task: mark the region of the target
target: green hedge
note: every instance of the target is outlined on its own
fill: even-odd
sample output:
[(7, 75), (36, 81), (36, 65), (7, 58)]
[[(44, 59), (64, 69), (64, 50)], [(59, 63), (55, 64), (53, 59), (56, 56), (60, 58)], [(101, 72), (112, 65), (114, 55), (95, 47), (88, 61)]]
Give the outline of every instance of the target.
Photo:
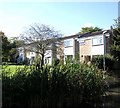
[(107, 75), (93, 65), (80, 64), (76, 63), (66, 63), (68, 64), (61, 65), (43, 66), (45, 67), (41, 70), (42, 69), (37, 69), (33, 66), (28, 70), (30, 71), (25, 73), (26, 69), (19, 70), (15, 75), (9, 76), (3, 72), (3, 93), (3, 108), (7, 107), (8, 108), (18, 107), (23, 108), (35, 108), (50, 107), (55, 108), (60, 107), (58, 108), (67, 107), (73, 107), (82, 105), (84, 103), (94, 104), (99, 101), (100, 101), (101, 97), (105, 92), (106, 88), (105, 81), (106, 81)]
[[(106, 70), (110, 70), (111, 71), (113, 67), (115, 60), (113, 57), (114, 56), (109, 55), (105, 55), (105, 68)], [(102, 55), (98, 55), (93, 57), (91, 62), (95, 65), (100, 69), (103, 69), (103, 62), (104, 56)]]

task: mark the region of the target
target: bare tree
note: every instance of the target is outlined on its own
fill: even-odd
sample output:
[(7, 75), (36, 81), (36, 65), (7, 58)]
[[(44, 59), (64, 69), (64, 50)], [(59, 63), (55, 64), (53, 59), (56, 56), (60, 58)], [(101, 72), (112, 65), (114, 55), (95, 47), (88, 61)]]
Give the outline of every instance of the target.
[(55, 45), (57, 41), (58, 43), (59, 39), (62, 35), (63, 34), (61, 34), (52, 27), (48, 26), (49, 25), (39, 24), (34, 24), (33, 26), (29, 26), (31, 27), (21, 36), (23, 40), (24, 39), (26, 42), (26, 43), (31, 45), (35, 47), (30, 48), (32, 47), (29, 48), (29, 50), (36, 52), (36, 53), (41, 55), (41, 68), (44, 64), (44, 58), (46, 50), (51, 50), (55, 52), (51, 52), (53, 53), (51, 54), (56, 53), (55, 51), (56, 45)]

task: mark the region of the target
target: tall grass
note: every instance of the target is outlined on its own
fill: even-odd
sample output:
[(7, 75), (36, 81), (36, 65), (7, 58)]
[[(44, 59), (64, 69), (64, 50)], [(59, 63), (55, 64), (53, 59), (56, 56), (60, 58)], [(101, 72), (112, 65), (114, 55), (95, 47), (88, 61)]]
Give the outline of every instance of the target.
[(91, 65), (81, 64), (74, 62), (76, 63), (69, 63), (62, 65), (61, 64), (49, 66), (44, 66), (43, 69), (38, 69), (33, 66), (26, 72), (26, 68), (18, 71), (17, 73), (11, 76), (11, 77), (4, 72), (3, 77), (3, 108), (7, 107), (8, 108), (13, 108), (14, 106), (22, 108), (35, 108), (50, 107), (54, 108), (71, 107), (79, 106), (85, 103), (93, 104), (97, 102), (101, 97), (104, 93), (106, 88), (105, 86), (105, 82), (107, 77), (107, 75), (100, 70), (95, 67)]

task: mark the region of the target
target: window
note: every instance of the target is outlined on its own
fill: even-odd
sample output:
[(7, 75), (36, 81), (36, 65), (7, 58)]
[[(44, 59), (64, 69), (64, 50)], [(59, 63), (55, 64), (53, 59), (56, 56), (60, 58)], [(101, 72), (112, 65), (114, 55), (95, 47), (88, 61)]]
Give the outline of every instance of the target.
[(103, 44), (103, 37), (101, 36), (93, 38), (92, 39), (92, 45), (98, 45)]
[(45, 64), (49, 63), (48, 62), (48, 59), (46, 57), (45, 59)]
[(52, 57), (46, 57), (45, 60), (45, 64), (49, 64), (50, 62), (50, 58)]
[(36, 54), (34, 52), (30, 52), (30, 55), (33, 56)]
[(64, 42), (64, 46), (67, 47), (72, 46), (72, 40), (65, 40)]
[(81, 46), (84, 45), (85, 45), (85, 40), (81, 40), (79, 41)]

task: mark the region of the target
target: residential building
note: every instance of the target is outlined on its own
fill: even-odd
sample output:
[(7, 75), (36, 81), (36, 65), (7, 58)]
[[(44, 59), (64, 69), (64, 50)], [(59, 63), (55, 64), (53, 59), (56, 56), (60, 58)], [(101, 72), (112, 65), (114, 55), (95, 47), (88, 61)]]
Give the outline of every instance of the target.
[(110, 30), (104, 30), (106, 31), (92, 32), (84, 33), (82, 34), (78, 34), (70, 36), (63, 37), (62, 40), (64, 40), (64, 61), (66, 58), (70, 59), (74, 59), (79, 58), (80, 60), (80, 62), (86, 62), (86, 63), (90, 61), (91, 61), (92, 57), (96, 56), (97, 55), (104, 55), (110, 52), (110, 40), (111, 42), (110, 33), (111, 33)]
[[(59, 40), (59, 44), (55, 44), (51, 43), (48, 50), (46, 50), (44, 57), (45, 64), (51, 64), (54, 58), (58, 58), (59, 59), (64, 63), (66, 59), (71, 59), (69, 60), (76, 59), (80, 59), (80, 62), (89, 62), (92, 58), (93, 57), (97, 55), (104, 55), (108, 53), (109, 53), (110, 49), (109, 50), (110, 44), (110, 30), (106, 30), (108, 31), (102, 31), (96, 32), (90, 33), (92, 32), (82, 34), (78, 34), (69, 36), (65, 36), (61, 38), (59, 38), (56, 42)], [(30, 49), (36, 48), (36, 43), (31, 43), (31, 44), (23, 46), (19, 48), (19, 56), (20, 60), (25, 60), (27, 57), (30, 61), (30, 65), (31, 64), (33, 63), (35, 58), (37, 54), (32, 50), (27, 50)]]
[(71, 36), (67, 36), (62, 38), (62, 39), (64, 42), (64, 62), (66, 59), (70, 59), (70, 60), (74, 59), (79, 58), (79, 46), (78, 35), (73, 35)]
[(27, 46), (29, 45), (24, 45), (22, 46), (18, 48), (17, 47), (19, 54), (19, 55), (17, 59), (17, 63), (20, 63), (26, 60), (27, 59), (28, 59), (30, 64), (32, 64), (33, 63), (36, 56), (36, 53), (34, 51), (29, 49), (30, 46), (32, 50), (33, 47), (32, 45)]
[(93, 56), (100, 55), (104, 55), (110, 52), (110, 32), (108, 29), (107, 31), (103, 32), (105, 31), (101, 31), (92, 33), (88, 33), (84, 35), (80, 35), (79, 37), (80, 49), (80, 61), (83, 62), (89, 62), (92, 58)]
[[(27, 44), (22, 46), (18, 48), (19, 54), (18, 60), (17, 58), (18, 63), (25, 61), (26, 59), (29, 60), (29, 64), (33, 64), (34, 63), (37, 56), (41, 57), (39, 56), (41, 56), (39, 52), (38, 54), (39, 50), (38, 48), (37, 50), (37, 47), (38, 43), (36, 42), (32, 42), (34, 43)], [(57, 54), (60, 54), (56, 52), (58, 51), (57, 50), (60, 48), (57, 48), (56, 44), (52, 43), (47, 47), (47, 49), (44, 54), (44, 63), (47, 64), (52, 64), (52, 61), (57, 58), (60, 59), (61, 56)]]

